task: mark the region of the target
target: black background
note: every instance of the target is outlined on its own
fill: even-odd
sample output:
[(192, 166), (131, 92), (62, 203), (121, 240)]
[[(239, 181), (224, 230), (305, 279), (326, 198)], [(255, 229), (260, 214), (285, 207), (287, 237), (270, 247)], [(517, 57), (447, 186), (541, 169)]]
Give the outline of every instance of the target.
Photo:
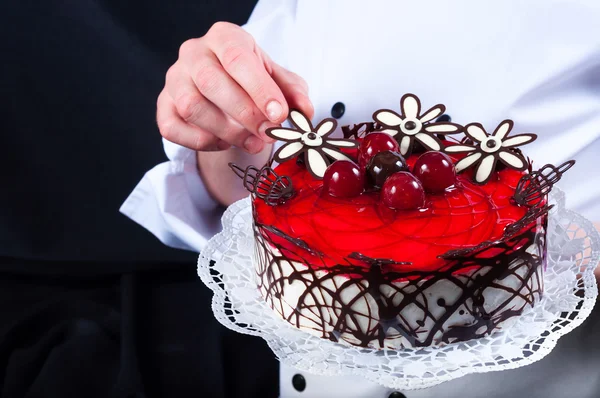
[(215, 21), (226, 20), (241, 24), (247, 20), (255, 1), (190, 0), (186, 1), (1, 0), (0, 5), (0, 227), (0, 398), (30, 397), (268, 397), (277, 395), (277, 364), (262, 340), (229, 332), (215, 322), (210, 309), (211, 294), (195, 276), (196, 254), (166, 248), (153, 236), (118, 212), (120, 205), (147, 170), (166, 159), (155, 121), (155, 104), (167, 69), (176, 59), (179, 46), (186, 39), (203, 35)]
[(188, 38), (202, 36), (215, 21), (228, 20), (242, 25), (247, 19), (256, 1), (180, 0), (175, 1), (67, 0), (58, 1), (2, 0), (0, 4), (0, 53), (2, 57), (0, 79), (0, 127), (3, 151), (0, 157), (0, 256), (65, 260), (148, 262), (170, 260), (188, 261), (193, 257), (157, 244), (155, 238), (120, 214), (118, 208), (147, 170), (166, 159), (155, 122), (155, 101), (164, 83), (164, 73), (177, 58), (179, 45)]

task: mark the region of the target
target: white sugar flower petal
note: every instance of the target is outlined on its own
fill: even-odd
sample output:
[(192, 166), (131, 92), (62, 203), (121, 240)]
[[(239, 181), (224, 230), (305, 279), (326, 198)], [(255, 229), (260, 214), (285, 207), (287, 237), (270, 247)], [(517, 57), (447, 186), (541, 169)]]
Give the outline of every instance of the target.
[(302, 150), (304, 146), (302, 142), (294, 142), (283, 145), (276, 154), (276, 158), (279, 158), (279, 160), (285, 160), (294, 156)]
[(487, 181), (493, 172), (495, 163), (495, 159), (494, 155), (488, 155), (484, 158), (483, 158), (477, 168), (475, 179), (478, 183), (483, 183)]
[(386, 110), (382, 110), (375, 113), (374, 117), (376, 121), (377, 121), (384, 125), (389, 126), (396, 126), (401, 124), (403, 119), (398, 115), (394, 112)]
[(347, 147), (349, 148), (358, 146), (357, 142), (352, 140), (336, 139), (326, 139), (325, 141), (326, 143), (334, 146), (343, 147)]
[(335, 127), (335, 123), (331, 120), (328, 120), (324, 122), (319, 126), (318, 127), (316, 133), (318, 136), (322, 136), (326, 135), (332, 131)]
[(402, 155), (406, 155), (411, 145), (411, 141), (412, 141), (410, 136), (405, 136), (401, 139), (400, 146), (400, 150)]
[(505, 120), (498, 126), (494, 134), (495, 137), (501, 140), (503, 140), (506, 136), (511, 130), (513, 126), (513, 122), (510, 120)]
[(518, 135), (505, 139), (502, 144), (502, 147), (513, 147), (520, 146), (533, 141), (537, 138), (537, 136), (533, 134), (521, 134), (523, 135)]
[(504, 150), (503, 150), (498, 153), (500, 158), (511, 166), (516, 169), (521, 169), (525, 168), (526, 165), (522, 158), (516, 155)]
[(324, 152), (328, 155), (337, 160), (347, 160), (352, 161), (352, 159), (348, 157), (348, 156), (341, 152), (333, 149), (324, 147), (322, 150)]
[(435, 123), (425, 126), (425, 130), (432, 133), (452, 133), (457, 132), (461, 129), (458, 125), (447, 123), (439, 122), (441, 123)]
[(477, 124), (471, 124), (466, 127), (466, 134), (470, 136), (472, 138), (480, 142), (484, 141), (487, 137), (488, 136), (481, 126)]
[(414, 119), (418, 118), (420, 110), (420, 105), (419, 101), (416, 97), (411, 94), (407, 94), (402, 98), (401, 103), (401, 107), (403, 114), (405, 118)]
[(302, 133), (295, 130), (284, 128), (273, 128), (266, 133), (273, 138), (275, 138), (286, 141), (291, 141), (301, 139)]
[(323, 155), (318, 151), (314, 149), (310, 148), (307, 152), (307, 161), (309, 170), (317, 177), (322, 178), (328, 166), (327, 162)]
[(425, 123), (434, 119), (441, 115), (445, 110), (444, 106), (440, 104), (432, 108), (428, 111), (422, 116), (418, 119), (423, 123)]
[(441, 145), (436, 140), (436, 139), (429, 135), (424, 133), (419, 133), (415, 135), (415, 138), (428, 148), (432, 150), (438, 151), (441, 150)]
[(399, 131), (395, 129), (384, 129), (382, 130), (376, 132), (378, 132), (385, 133), (391, 136), (393, 136), (397, 135)]
[(312, 127), (310, 121), (301, 113), (295, 110), (291, 110), (290, 117), (292, 121), (296, 124), (296, 126), (305, 132), (310, 132), (312, 131)]
[(474, 153), (467, 156), (455, 164), (455, 168), (457, 172), (459, 172), (468, 168), (469, 167), (481, 158), (482, 154), (478, 152), (479, 153)]
[(445, 151), (449, 153), (456, 153), (471, 152), (475, 150), (476, 148), (471, 146), (465, 145), (453, 145), (445, 148)]

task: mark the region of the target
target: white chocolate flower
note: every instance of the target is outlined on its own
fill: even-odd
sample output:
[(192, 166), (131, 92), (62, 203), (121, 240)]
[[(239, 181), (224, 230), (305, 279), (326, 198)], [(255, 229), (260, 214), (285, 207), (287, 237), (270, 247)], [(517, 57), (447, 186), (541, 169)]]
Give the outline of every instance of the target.
[(316, 179), (322, 179), (326, 170), (330, 163), (330, 159), (335, 160), (352, 160), (340, 150), (341, 147), (346, 148), (351, 148), (359, 145), (356, 141), (348, 139), (330, 139), (326, 138), (337, 128), (337, 120), (330, 118), (322, 120), (315, 128), (305, 115), (295, 109), (290, 112), (290, 122), (296, 128), (286, 128), (280, 127), (267, 129), (266, 133), (269, 137), (286, 142), (274, 155), (274, 159), (280, 163), (306, 152), (305, 161), (308, 170)]
[(373, 119), (385, 127), (382, 131), (396, 138), (400, 145), (400, 151), (403, 156), (408, 157), (412, 152), (415, 140), (421, 143), (426, 149), (438, 151), (442, 149), (442, 145), (436, 134), (452, 134), (460, 132), (463, 127), (455, 123), (445, 122), (430, 122), (440, 116), (445, 112), (445, 106), (441, 104), (436, 105), (425, 112), (421, 115), (421, 104), (419, 99), (413, 94), (406, 94), (401, 98), (400, 105), (402, 114), (399, 114), (394, 111), (387, 109), (378, 110), (373, 115)]
[(526, 170), (528, 163), (520, 152), (512, 149), (534, 141), (537, 137), (535, 134), (522, 134), (508, 137), (509, 132), (513, 129), (513, 120), (505, 120), (498, 125), (492, 135), (488, 134), (480, 123), (473, 123), (465, 126), (465, 134), (473, 141), (473, 145), (464, 144), (449, 146), (444, 149), (448, 153), (470, 153), (468, 155), (455, 164), (456, 172), (461, 172), (470, 167), (477, 167), (474, 178), (476, 183), (483, 184), (487, 182), (490, 178), (498, 159), (508, 167), (518, 170)]

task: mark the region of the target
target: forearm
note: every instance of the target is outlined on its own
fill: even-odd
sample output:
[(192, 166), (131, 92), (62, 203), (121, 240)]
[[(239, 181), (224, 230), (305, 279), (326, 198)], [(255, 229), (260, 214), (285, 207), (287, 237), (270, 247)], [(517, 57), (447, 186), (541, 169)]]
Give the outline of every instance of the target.
[(224, 206), (228, 206), (238, 200), (243, 198), (248, 195), (241, 182), (228, 166), (230, 162), (234, 163), (243, 168), (252, 165), (260, 168), (266, 164), (271, 154), (272, 149), (272, 145), (265, 145), (264, 149), (257, 154), (251, 155), (240, 149), (233, 147), (227, 150), (212, 152), (197, 152), (198, 170), (207, 190), (213, 198)]

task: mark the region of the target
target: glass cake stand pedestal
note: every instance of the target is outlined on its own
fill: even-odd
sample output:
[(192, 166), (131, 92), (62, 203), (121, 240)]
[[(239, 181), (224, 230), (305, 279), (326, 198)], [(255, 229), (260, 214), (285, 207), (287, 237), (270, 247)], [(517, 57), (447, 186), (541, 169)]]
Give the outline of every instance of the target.
[(565, 207), (565, 194), (555, 187), (549, 200), (556, 205), (550, 212), (547, 235), (548, 263), (544, 278), (545, 294), (533, 309), (526, 310), (510, 328), (481, 339), (449, 344), (442, 347), (431, 347), (394, 350), (380, 350), (356, 347), (323, 339), (296, 328), (278, 316), (261, 297), (256, 284), (253, 260), (254, 244), (250, 199), (243, 199), (228, 208), (223, 217), (223, 231), (211, 239), (200, 255), (198, 263), (198, 276), (213, 292), (212, 309), (217, 320), (228, 328), (241, 333), (262, 337), (281, 362), (305, 372), (322, 375), (358, 375), (388, 388), (407, 390), (430, 387), (469, 374), (518, 368), (542, 359), (552, 351), (559, 338), (579, 326), (592, 312), (598, 293), (594, 271), (600, 259), (600, 235), (591, 222)]

